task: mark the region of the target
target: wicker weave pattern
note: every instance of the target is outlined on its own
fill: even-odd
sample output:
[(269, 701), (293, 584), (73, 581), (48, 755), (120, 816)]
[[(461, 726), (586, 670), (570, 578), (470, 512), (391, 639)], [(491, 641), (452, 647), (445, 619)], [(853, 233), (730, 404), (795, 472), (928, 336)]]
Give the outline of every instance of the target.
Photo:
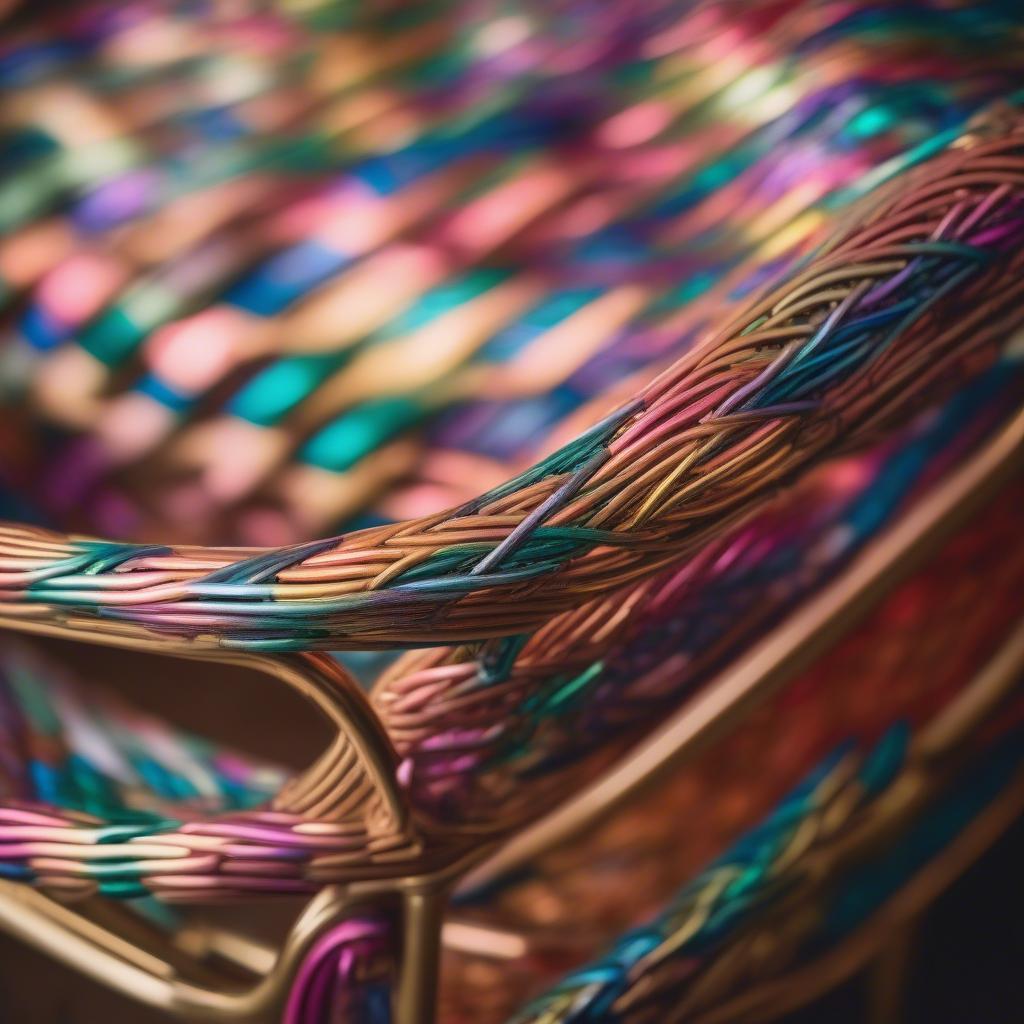
[[(797, 607), (953, 468), (1006, 467), (1007, 413), (1020, 408), (1024, 370), (1014, 347), (1024, 315), (1024, 19), (1001, 3), (914, 0), (893, 8), (852, 0), (642, 0), (629, 4), (373, 3), (145, 0), (16, 9), (0, 54), (0, 513), (0, 596), (1, 625), (263, 670), (312, 699), (338, 734), (306, 771), (291, 777), (80, 690), (18, 644), (0, 651), (0, 877), (66, 900), (99, 896), (199, 903), (315, 893), (270, 968), (257, 945), (234, 951), (263, 979), (244, 994), (233, 967), (185, 962), (197, 945), (183, 931), (146, 999), (182, 1010), (210, 998), (225, 1015), (284, 1011), (285, 1024), (388, 1020), (393, 996), (404, 1024), (429, 1013), (439, 910), (462, 872), (625, 753), (728, 659)], [(658, 821), (633, 831), (652, 792), (568, 849), (546, 850), (495, 884), (495, 864), (524, 861), (516, 844), (481, 869), (488, 890), (459, 896), (522, 932), (523, 961), (556, 902), (581, 933), (563, 945), (557, 970), (540, 958), (481, 998), (470, 954), (448, 953), (461, 983), (445, 996), (452, 1020), (494, 1023), (664, 899), (712, 851), (722, 854), (656, 916), (519, 1013), (516, 1024), (601, 1020), (651, 1024), (718, 1002), (743, 974), (745, 953), (839, 840), (898, 793), (964, 764), (926, 765), (966, 683), (1022, 613), (1024, 550), (1014, 544), (1020, 480), (852, 637), (721, 742), (712, 738), (662, 790)], [(9, 919), (57, 924), (39, 943), (65, 957), (73, 915), (23, 890)], [(1020, 704), (1007, 725), (969, 714), (949, 749), (1004, 753)], [(338, 653), (409, 649), (363, 694)], [(846, 736), (861, 751), (833, 756), (739, 845), (728, 844)], [(70, 959), (123, 955), (122, 936), (94, 929)], [(629, 907), (611, 887), (574, 918), (570, 896), (616, 878), (637, 898)], [(939, 636), (909, 647), (900, 633), (934, 609)], [(725, 777), (739, 749), (765, 778)], [(99, 909), (134, 944), (133, 911)], [(923, 808), (915, 796), (895, 806), (903, 825)], [(981, 568), (990, 600), (979, 602), (968, 572)], [(560, 834), (558, 815), (524, 840)], [(677, 832), (700, 818), (702, 847)]]
[[(785, 934), (790, 923), (803, 938), (819, 929), (825, 904), (800, 898), (818, 843), (842, 842), (852, 820), (874, 812), (856, 783), (840, 795), (826, 822), (809, 786), (787, 803), (793, 817), (784, 814), (785, 796), (818, 761), (837, 767), (836, 746), (845, 744), (846, 772), (877, 744), (876, 766), (902, 764), (909, 729), (908, 769), (921, 769), (914, 742), (951, 703), (1020, 620), (1024, 605), (1024, 556), (1014, 544), (1015, 521), (1024, 486), (1019, 478), (984, 513), (942, 545), (923, 568), (893, 591), (861, 625), (748, 717), (732, 734), (720, 739), (604, 824), (575, 843), (548, 852), (501, 887), (467, 897), (465, 910), (539, 938), (536, 953), (513, 968), (454, 952), (447, 963), (443, 1020), (488, 1023), (506, 1019), (540, 983), (552, 991), (530, 1011), (536, 1020), (661, 1021), (671, 1005), (686, 1020), (785, 967)], [(991, 745), (1009, 749), (1009, 770), (1020, 763), (1020, 700), (970, 744), (972, 758)], [(763, 926), (774, 950), (759, 966), (757, 936)], [(566, 958), (588, 965), (558, 983)], [(617, 938), (597, 963), (589, 963), (606, 943), (595, 936)], [(845, 891), (843, 882), (832, 880), (837, 897)], [(886, 844), (905, 856), (904, 844)], [(665, 906), (665, 893), (680, 893)]]
[(999, 2), (962, 7), (937, 0), (905, 4), (642, 2), (623, 7), (428, 3), (398, 18), (388, 4), (234, 4), (201, 12), (170, 2), (129, 5), (115, 13), (72, 3), (10, 35), (10, 58), (0, 70), (7, 97), (0, 112), (18, 133), (0, 196), (0, 309), (12, 312), (19, 341), (0, 350), (11, 424), (1, 425), (5, 475), (59, 523), (121, 537), (277, 544), (324, 535), (358, 515), (405, 519), (457, 503), (524, 466), (555, 433), (589, 422), (622, 380), (675, 357), (720, 316), (721, 305), (764, 279), (737, 270), (748, 255), (777, 268), (798, 253), (868, 171), (959, 125), (973, 111), (1022, 84), (1018, 23)]
[[(737, 994), (745, 983), (764, 979), (800, 953), (801, 943), (813, 949), (815, 939), (823, 943), (841, 936), (844, 917), (850, 925), (870, 913), (871, 902), (883, 898), (885, 886), (874, 889), (861, 878), (860, 898), (867, 904), (850, 911), (850, 901), (821, 899), (820, 907), (800, 900), (800, 891), (814, 885), (815, 856), (845, 829), (858, 826), (873, 809), (872, 804), (896, 782), (906, 734), (897, 729), (865, 757), (826, 762), (755, 829), (684, 888), (658, 918), (626, 934), (603, 958), (572, 974), (512, 1018), (519, 1024), (593, 1021), (608, 1024), (695, 1020)], [(958, 786), (951, 808), (940, 805), (913, 837), (913, 850), (890, 851), (892, 874), (908, 873), (907, 862), (925, 861), (1012, 779), (1020, 767), (1019, 729), (980, 758), (981, 764)], [(759, 956), (758, 939), (766, 948)]]
[[(17, 526), (4, 529), (4, 613), (51, 616), (92, 627), (113, 620), (214, 644), (276, 650), (299, 646), (365, 646), (515, 633), (682, 559), (758, 507), (771, 490), (839, 450), (861, 446), (914, 409), (917, 395), (932, 397), (969, 369), (989, 361), (1021, 316), (1018, 237), (1024, 232), (1024, 145), (1013, 120), (990, 139), (939, 156), (862, 213), (857, 224), (792, 278), (746, 308), (732, 323), (651, 386), (641, 399), (525, 475), (465, 508), (432, 519), (364, 532), (310, 546), (238, 556), (211, 550), (170, 551), (60, 538)], [(159, 842), (150, 845), (117, 868), (119, 891), (151, 889), (170, 899), (260, 891), (306, 891), (326, 881), (388, 871), (425, 851), (384, 813), (343, 744), (330, 771), (354, 782), (333, 822), (316, 822), (290, 810), (304, 795), (291, 793), (280, 810), (158, 828)], [(30, 876), (41, 884), (88, 892), (97, 882), (89, 863), (126, 855), (52, 812), (13, 808), (4, 812), (12, 861), (34, 863), (37, 841), (77, 841), (76, 860), (47, 861)], [(940, 315), (948, 302), (960, 314), (948, 324)], [(432, 846), (426, 862), (446, 854)]]
[(835, 756), (823, 764), (762, 823), (682, 890), (656, 922), (628, 934), (605, 958), (566, 979), (538, 1003), (525, 1008), (514, 1020), (538, 1022), (580, 1019), (603, 1020), (645, 1020), (645, 1006), (656, 1006), (667, 994), (660, 989), (685, 986), (686, 974), (698, 975), (702, 955), (707, 956), (741, 923), (782, 891), (797, 859), (813, 854), (814, 848), (843, 826), (892, 781), (904, 754), (905, 734), (898, 730), (865, 758)]
[[(436, 669), (405, 677), (381, 712), (404, 763), (398, 770), (413, 806), (451, 827), (457, 823), (488, 824), (503, 831), (572, 787), (581, 774), (592, 775), (597, 765), (580, 758), (595, 750), (606, 759), (699, 681), (700, 659), (724, 644), (737, 645), (853, 554), (878, 525), (880, 491), (889, 494), (891, 518), (902, 506), (901, 497), (944, 471), (950, 434), (962, 445), (1019, 394), (1019, 388), (992, 388), (1000, 374), (965, 392), (936, 422), (885, 457), (874, 455), (835, 466), (836, 481), (809, 481), (787, 501), (685, 567), (655, 579), (630, 606), (644, 622), (602, 638), (607, 661), (573, 663), (556, 646), (547, 663), (535, 664), (524, 650), (505, 683), (465, 688), (466, 666), (449, 666), (447, 691)], [(107, 895), (134, 896), (154, 887), (168, 898), (229, 898), (267, 886), (282, 892), (373, 870), (374, 857), (406, 859), (414, 852), (390, 841), (383, 821), (375, 836), (367, 835), (357, 815), (338, 825), (305, 826), (299, 816), (264, 812), (227, 815), (233, 808), (250, 807), (282, 790), (281, 772), (247, 765), (243, 760), (86, 696), (54, 675), (54, 668), (16, 651), (5, 659), (4, 723), (10, 757), (1, 780), (6, 798), (1, 848), (5, 874), (72, 896), (99, 889)], [(135, 853), (143, 842), (170, 858), (180, 841), (192, 855), (160, 865)], [(785, 570), (787, 586), (765, 601), (764, 585)], [(342, 750), (331, 769), (351, 772)], [(678, 656), (659, 662), (657, 652), (667, 646)], [(722, 624), (707, 608), (729, 609)], [(592, 645), (572, 652), (593, 660)], [(106, 848), (89, 854), (93, 840)], [(568, 680), (555, 665), (570, 666)]]
[(745, 308), (731, 323), (649, 386), (639, 398), (540, 464), (469, 505), (429, 518), (278, 551), (236, 553), (118, 545), (64, 538), (17, 526), (5, 527), (1, 606), (8, 615), (92, 615), (225, 647), (267, 650), (358, 648), (478, 640), (527, 632), (559, 613), (684, 558), (758, 506), (771, 491), (834, 452), (858, 447), (989, 359), (1019, 322), (1024, 146), (1017, 123), (1002, 137), (935, 158), (911, 183), (858, 214), (858, 222), (797, 274)]
[(531, 817), (538, 802), (555, 801), (581, 777), (589, 778), (639, 732), (671, 711), (713, 670), (816, 591), (945, 472), (1021, 401), (1024, 379), (1002, 366), (963, 391), (942, 413), (894, 445), (835, 462), (807, 478), (740, 528), (705, 546), (697, 556), (650, 579), (558, 617), (531, 637), (499, 679), (486, 656), (474, 660), (472, 652), (436, 648), (407, 655), (382, 677), (374, 693), (375, 705), (403, 761), (403, 778), (415, 805), (445, 822), (492, 823), (506, 829), (510, 820)]

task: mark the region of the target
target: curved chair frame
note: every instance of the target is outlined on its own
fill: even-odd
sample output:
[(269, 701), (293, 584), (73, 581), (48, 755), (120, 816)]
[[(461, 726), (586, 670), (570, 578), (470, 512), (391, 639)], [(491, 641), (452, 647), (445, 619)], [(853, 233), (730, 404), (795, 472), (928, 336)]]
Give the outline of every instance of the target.
[[(753, 702), (847, 629), (940, 536), (981, 504), (1022, 460), (1024, 416), (1018, 417), (867, 552), (832, 586), (701, 694), (622, 765), (534, 830), (501, 848), (501, 830), (447, 828), (408, 802), (399, 782), (399, 756), (370, 704), (342, 668), (305, 648), (359, 648), (511, 636), (672, 563), (751, 512), (767, 495), (825, 455), (862, 445), (953, 370), (990, 354), (1024, 317), (1011, 287), (1024, 259), (1016, 250), (996, 278), (973, 292), (975, 306), (955, 323), (924, 338), (912, 319), (896, 327), (909, 339), (892, 357), (840, 381), (824, 399), (794, 400), (777, 390), (803, 344), (812, 347), (858, 306), (906, 286), (920, 266), (936, 259), (965, 264), (944, 277), (938, 299), (953, 289), (969, 289), (987, 258), (980, 243), (1000, 245), (999, 225), (979, 234), (977, 225), (1008, 195), (1024, 199), (1024, 122), (996, 115), (961, 146), (877, 197), (856, 223), (789, 281), (782, 296), (769, 290), (627, 406), (536, 468), (468, 506), (440, 516), (278, 552), (206, 553), (110, 545), (19, 529), (6, 533), (27, 569), (0, 576), (0, 628), (235, 665), (268, 673), (311, 700), (339, 734), (331, 748), (282, 792), (271, 810), (290, 822), (318, 823), (358, 832), (361, 856), (335, 852), (312, 864), (306, 891), (319, 889), (261, 982), (234, 994), (190, 980), (179, 950), (163, 957), (134, 952), (116, 933), (28, 888), (0, 883), (0, 925), (117, 988), (196, 1020), (275, 1020), (300, 962), (323, 931), (373, 898), (401, 903), (404, 939), (398, 997), (398, 1024), (428, 1021), (432, 1013), (443, 897), (469, 870), (471, 883), (493, 876), (595, 820), (670, 764), (733, 723)], [(152, 580), (133, 592), (117, 572), (133, 559)], [(55, 549), (68, 555), (68, 568), (38, 569)], [(832, 309), (817, 326), (802, 321), (807, 308)], [(541, 574), (556, 582), (546, 597), (532, 586)], [(678, 507), (683, 495), (701, 496), (695, 509)], [(520, 564), (532, 550), (540, 569)], [(559, 554), (541, 559), (550, 542)], [(459, 559), (445, 553), (463, 544)]]
[[(468, 888), (486, 884), (613, 813), (615, 808), (730, 728), (765, 697), (850, 630), (893, 586), (912, 572), (934, 546), (992, 498), (1007, 480), (1024, 467), (1024, 413), (1019, 414), (991, 441), (882, 536), (808, 606), (803, 607), (715, 679), (616, 768), (522, 834), (497, 847), (490, 843), (462, 852), (436, 870), (328, 886), (309, 902), (277, 956), (257, 955), (250, 963), (268, 971), (254, 987), (231, 994), (222, 987), (205, 986), (190, 979), (200, 966), (189, 962), (172, 939), (160, 955), (140, 951), (112, 929), (40, 892), (12, 883), (0, 882), (0, 926), (25, 941), (130, 996), (199, 1021), (277, 1021), (295, 973), (316, 938), (375, 898), (396, 899), (402, 904), (405, 939), (399, 985), (399, 1021), (404, 1024), (429, 1021), (446, 893), (459, 883)], [(144, 639), (100, 634), (96, 641), (111, 646), (234, 665), (269, 673), (309, 699), (345, 737), (353, 740), (388, 799), (395, 820), (411, 830), (413, 814), (394, 782), (395, 754), (360, 689), (332, 659), (314, 654), (272, 656), (200, 649), (164, 637)], [(66, 639), (69, 632), (59, 624), (0, 617), (0, 628)], [(128, 911), (117, 922), (127, 928)], [(778, 981), (767, 989), (777, 994)]]

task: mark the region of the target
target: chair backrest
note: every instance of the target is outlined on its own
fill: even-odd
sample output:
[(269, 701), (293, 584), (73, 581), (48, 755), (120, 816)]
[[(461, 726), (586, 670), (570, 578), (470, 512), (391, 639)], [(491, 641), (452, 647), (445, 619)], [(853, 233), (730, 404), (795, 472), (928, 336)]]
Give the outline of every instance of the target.
[[(469, 864), (608, 769), (733, 656), (810, 599), (871, 542), (972, 461), (1022, 403), (1022, 372), (1008, 355), (1024, 314), (1024, 18), (997, 0), (975, 5), (706, 0), (616, 5), (430, 5), (415, 12), (388, 3), (226, 6), (198, 19), (188, 3), (15, 12), (0, 60), (0, 510), (0, 626), (265, 670), (314, 701), (338, 730), (334, 743), (265, 805), (121, 825), (44, 798), (0, 806), (0, 873), (63, 897), (152, 895), (169, 902), (318, 892), (254, 999), (274, 1015), (293, 979), (292, 1018), (322, 1011), (331, 978), (376, 980), (393, 935), (380, 909), (403, 905), (402, 1024), (429, 1005), (439, 895)], [(250, 1013), (249, 998), (139, 969), (151, 1000), (186, 1009), (220, 999), (225, 1015)], [(363, 693), (333, 653), (409, 649)], [(41, 896), (28, 916), (55, 950), (76, 928)], [(110, 930), (81, 961), (112, 963), (124, 939)], [(892, 694), (870, 721), (896, 716), (907, 694)], [(339, 922), (364, 897), (369, 917)]]

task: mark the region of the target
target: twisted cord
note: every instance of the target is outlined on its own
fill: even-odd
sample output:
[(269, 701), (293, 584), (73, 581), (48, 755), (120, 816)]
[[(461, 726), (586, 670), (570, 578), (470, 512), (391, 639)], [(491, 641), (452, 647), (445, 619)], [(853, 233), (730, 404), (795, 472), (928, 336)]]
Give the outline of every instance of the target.
[(866, 756), (839, 752), (824, 762), (761, 823), (681, 890), (662, 914), (651, 922), (624, 935), (604, 957), (569, 976), (513, 1017), (515, 1024), (548, 1024), (645, 1019), (644, 1008), (676, 1006), (722, 946), (758, 911), (799, 884), (803, 859), (830, 837), (846, 827), (864, 807), (885, 790), (899, 770), (905, 754), (907, 730), (897, 727)]
[(733, 321), (652, 383), (637, 399), (522, 475), (463, 507), (426, 518), (276, 551), (145, 547), (68, 538), (15, 525), (0, 529), (0, 612), (57, 619), (88, 616), (189, 638), (197, 643), (260, 650), (379, 648), (473, 641), (528, 632), (554, 615), (686, 558), (776, 490), (836, 452), (859, 448), (988, 361), (1022, 320), (1020, 239), (1024, 234), (1024, 143), (1016, 120), (996, 138), (945, 152), (861, 207), (847, 232), (793, 275), (743, 308)]
[(550, 801), (598, 771), (598, 764), (678, 705), (684, 696), (824, 583), (976, 445), (1020, 403), (1024, 376), (999, 366), (897, 443), (824, 467), (740, 528), (711, 543), (684, 564), (556, 618), (525, 641), (500, 642), (480, 653), (471, 648), (433, 648), (401, 657), (379, 680), (371, 697), (403, 762), (401, 777), (416, 807), (428, 809), (444, 822), (501, 822), (531, 816), (541, 793)]
[[(5, 731), (0, 772), (0, 875), (70, 899), (99, 893), (118, 898), (154, 895), (167, 902), (215, 902), (259, 895), (310, 893), (329, 883), (426, 871), (445, 865), (479, 840), (479, 832), (422, 845), (359, 812), (328, 822), (255, 805), (280, 786), (280, 771), (254, 766), (185, 736), (74, 693), (49, 666), (9, 658), (7, 686), (0, 688), (0, 724)], [(896, 716), (925, 721), (978, 666), (1021, 612), (1024, 551), (1014, 545), (1021, 492), (1019, 481), (977, 521), (946, 544), (929, 568), (892, 595), (874, 617), (817, 668), (810, 692), (798, 679), (801, 698), (771, 707), (762, 750), (766, 769), (756, 788), (778, 786), (778, 772), (801, 771), (847, 734), (874, 736)], [(710, 772), (700, 787), (683, 786), (688, 796), (713, 801), (738, 781), (734, 774)], [(528, 755), (517, 788), (537, 795), (529, 769), (560, 770), (560, 750), (550, 749), (550, 763)], [(794, 739), (782, 764), (769, 756), (782, 720)], [(938, 640), (906, 647), (907, 632), (927, 638), (929, 628)], [(699, 815), (699, 805), (686, 799), (679, 813)], [(975, 572), (984, 577), (986, 601), (979, 601)], [(551, 802), (534, 797), (533, 814)], [(749, 793), (753, 783), (743, 774), (744, 791)], [(475, 770), (458, 762), (455, 772)], [(752, 728), (765, 729), (764, 715)], [(736, 820), (725, 827), (734, 836)]]

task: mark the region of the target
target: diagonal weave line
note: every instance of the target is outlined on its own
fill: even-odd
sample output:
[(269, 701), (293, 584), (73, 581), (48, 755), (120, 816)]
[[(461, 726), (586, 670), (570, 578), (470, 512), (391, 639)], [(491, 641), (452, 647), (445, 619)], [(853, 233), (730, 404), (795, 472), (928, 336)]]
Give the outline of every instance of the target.
[[(897, 184), (823, 256), (746, 306), (733, 322), (652, 384), (635, 403), (513, 482), (448, 515), (362, 531), (309, 547), (250, 553), (237, 562), (217, 551), (104, 548), (17, 526), (5, 529), (4, 611), (22, 615), (94, 615), (211, 644), (260, 650), (363, 648), (469, 641), (525, 632), (585, 598), (649, 574), (714, 536), (724, 518), (754, 510), (768, 491), (826, 458), (838, 441), (821, 426), (836, 424), (846, 450), (865, 442), (878, 409), (897, 420), (957, 384), (957, 366), (995, 349), (1019, 323), (1024, 152), (1017, 120), (1001, 136), (940, 155)], [(868, 283), (893, 285), (862, 326), (864, 338), (830, 363), (815, 364), (847, 325)], [(450, 553), (435, 574), (369, 588), (380, 573), (378, 551), (387, 562), (442, 549)], [(575, 532), (579, 541), (547, 555), (538, 530), (545, 523)], [(751, 357), (762, 350), (762, 334), (781, 362), (779, 371), (764, 377)], [(852, 265), (864, 276), (836, 303), (830, 281)], [(932, 240), (955, 206), (962, 217), (955, 244)], [(76, 553), (76, 573), (40, 571), (40, 558), (66, 559), (69, 548)], [(943, 369), (942, 377), (924, 383), (907, 368), (924, 357)], [(453, 529), (492, 547), (483, 557), (473, 557), (469, 539), (450, 544), (445, 535)], [(723, 393), (710, 420), (695, 399), (711, 386)], [(205, 571), (176, 569), (170, 581), (159, 573), (190, 558), (209, 562)], [(780, 353), (822, 317), (790, 362)], [(755, 409), (764, 404), (760, 419), (732, 415), (739, 405)], [(980, 309), (987, 318), (983, 332), (964, 327)], [(653, 448), (646, 438), (676, 412)], [(804, 365), (815, 371), (798, 377), (801, 352), (814, 352)], [(612, 562), (599, 552), (621, 547), (623, 557)], [(900, 312), (894, 323), (882, 322), (885, 308)], [(375, 553), (372, 565), (360, 566), (363, 551)], [(288, 576), (293, 568), (305, 574), (301, 585)], [(602, 530), (600, 542), (587, 536), (594, 526)], [(344, 560), (345, 574), (332, 573), (338, 559)]]

